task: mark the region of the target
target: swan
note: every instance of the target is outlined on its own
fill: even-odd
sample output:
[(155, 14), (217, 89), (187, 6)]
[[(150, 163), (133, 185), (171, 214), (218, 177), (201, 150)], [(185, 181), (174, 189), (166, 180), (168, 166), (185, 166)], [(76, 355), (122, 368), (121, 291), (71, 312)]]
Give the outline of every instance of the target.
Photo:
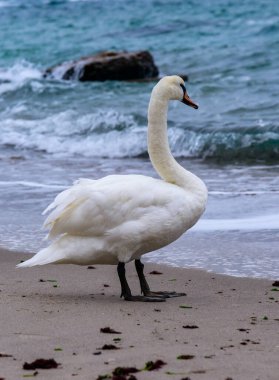
[[(153, 87), (148, 110), (148, 152), (152, 163), (161, 179), (138, 175), (110, 175), (97, 180), (87, 179), (79, 179), (69, 188), (59, 194), (43, 213), (49, 213), (43, 226), (49, 230), (48, 238), (54, 240), (49, 246), (41, 250), (30, 259), (17, 265), (17, 267), (29, 267), (51, 263), (87, 265), (96, 264), (116, 264), (121, 287), (121, 296), (128, 301), (163, 301), (167, 298), (186, 295), (184, 293), (168, 292), (152, 292), (144, 276), (143, 265), (140, 259), (142, 255), (170, 244), (196, 223), (205, 209), (207, 198), (207, 189), (202, 180), (179, 165), (172, 155), (169, 147), (167, 133), (167, 118), (168, 104), (170, 100), (178, 100), (195, 109), (199, 108), (190, 98), (187, 93), (183, 79), (178, 76), (165, 76)], [(132, 296), (125, 274), (125, 264), (134, 259), (142, 295)]]

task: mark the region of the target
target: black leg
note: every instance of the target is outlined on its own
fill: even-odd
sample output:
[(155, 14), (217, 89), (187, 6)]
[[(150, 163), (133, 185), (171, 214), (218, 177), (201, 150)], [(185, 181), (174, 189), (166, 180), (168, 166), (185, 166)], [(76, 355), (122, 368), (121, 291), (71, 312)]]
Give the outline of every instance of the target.
[(144, 275), (144, 264), (138, 259), (139, 260), (135, 260), (135, 265), (137, 273), (139, 278), (141, 290), (141, 292), (145, 295), (149, 294), (151, 292), (148, 284)]
[(167, 292), (161, 291), (163, 292), (152, 292), (145, 278), (143, 268), (144, 270), (144, 264), (138, 259), (139, 260), (135, 260), (135, 265), (139, 279), (140, 283), (141, 290), (144, 295), (144, 296), (153, 297), (169, 298), (174, 297), (185, 296), (186, 294), (185, 293)]
[(123, 296), (126, 301), (131, 301), (152, 302), (159, 302), (166, 301), (162, 298), (158, 297), (154, 296), (155, 297), (143, 296), (132, 296), (128, 283), (126, 279), (125, 270), (125, 263), (119, 262), (118, 265), (117, 270), (121, 285), (121, 296), (122, 298)]
[(125, 263), (119, 262), (118, 265), (117, 270), (121, 285), (121, 297), (124, 297), (124, 299), (128, 298), (132, 296), (131, 291), (129, 287), (128, 283), (126, 279), (125, 270)]

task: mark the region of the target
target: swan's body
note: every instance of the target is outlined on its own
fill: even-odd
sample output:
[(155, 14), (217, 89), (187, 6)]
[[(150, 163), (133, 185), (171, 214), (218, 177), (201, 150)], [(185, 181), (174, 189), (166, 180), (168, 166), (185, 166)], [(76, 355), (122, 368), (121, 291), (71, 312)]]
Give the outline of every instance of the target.
[[(171, 155), (167, 138), (167, 116), (168, 100), (173, 99), (184, 100), (187, 104), (197, 108), (187, 95), (182, 78), (175, 76), (163, 78), (153, 89), (148, 112), (148, 149), (152, 164), (163, 179), (156, 179), (140, 175), (111, 175), (98, 180), (82, 179), (75, 182), (73, 186), (59, 194), (45, 212), (51, 211), (45, 222), (44, 226), (50, 229), (49, 237), (54, 240), (50, 246), (40, 251), (32, 258), (18, 265), (24, 267), (54, 263), (69, 263), (82, 265), (95, 264), (124, 264), (132, 260), (139, 262), (140, 257), (144, 254), (167, 245), (175, 240), (196, 223), (204, 211), (207, 198), (207, 191), (203, 182), (197, 177), (180, 166)], [(121, 282), (123, 294), (123, 280)]]

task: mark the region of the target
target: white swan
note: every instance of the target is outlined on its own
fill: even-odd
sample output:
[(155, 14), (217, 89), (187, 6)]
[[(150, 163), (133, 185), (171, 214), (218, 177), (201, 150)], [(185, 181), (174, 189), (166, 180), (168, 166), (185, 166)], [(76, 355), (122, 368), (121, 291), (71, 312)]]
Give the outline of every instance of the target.
[[(167, 134), (167, 113), (169, 100), (179, 100), (194, 108), (199, 108), (189, 97), (186, 91), (183, 80), (177, 76), (168, 76), (161, 79), (153, 89), (149, 105), (148, 116), (148, 150), (152, 164), (162, 179), (156, 179), (140, 175), (111, 175), (98, 180), (82, 179), (75, 182), (73, 186), (60, 193), (43, 213), (51, 211), (43, 226), (50, 229), (49, 238), (54, 239), (50, 246), (41, 250), (32, 258), (18, 265), (18, 267), (28, 267), (52, 263), (61, 264), (67, 263), (83, 265), (96, 264), (117, 264), (122, 293), (125, 300), (134, 301), (163, 301), (168, 297), (183, 295), (183, 293), (167, 292), (151, 292), (143, 273), (143, 265), (139, 258), (144, 254), (170, 244), (196, 223), (204, 211), (207, 198), (207, 190), (205, 184), (196, 176), (179, 165), (172, 156), (169, 148)], [(136, 267), (143, 296), (132, 296), (125, 275), (125, 263), (135, 260)]]

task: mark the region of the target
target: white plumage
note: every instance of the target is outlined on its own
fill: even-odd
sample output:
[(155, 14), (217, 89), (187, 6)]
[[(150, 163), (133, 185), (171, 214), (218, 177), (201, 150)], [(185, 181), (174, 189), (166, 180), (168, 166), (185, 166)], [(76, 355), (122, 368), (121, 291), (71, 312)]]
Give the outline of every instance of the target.
[(157, 179), (140, 175), (111, 175), (97, 180), (81, 179), (75, 182), (73, 186), (60, 193), (44, 212), (49, 214), (44, 224), (45, 228), (49, 229), (49, 238), (53, 240), (50, 246), (41, 250), (32, 258), (18, 265), (18, 267), (27, 267), (52, 263), (70, 263), (83, 265), (94, 264), (111, 264), (126, 263), (134, 259), (138, 260), (143, 254), (160, 248), (174, 241), (197, 222), (204, 210), (207, 197), (206, 187), (200, 179), (180, 166), (174, 159), (170, 152), (167, 139), (167, 126), (166, 121), (168, 100), (173, 99), (181, 100), (191, 106), (197, 108), (188, 96), (182, 78), (175, 76), (163, 78), (153, 89), (149, 107), (148, 148), (152, 164), (163, 179)]

